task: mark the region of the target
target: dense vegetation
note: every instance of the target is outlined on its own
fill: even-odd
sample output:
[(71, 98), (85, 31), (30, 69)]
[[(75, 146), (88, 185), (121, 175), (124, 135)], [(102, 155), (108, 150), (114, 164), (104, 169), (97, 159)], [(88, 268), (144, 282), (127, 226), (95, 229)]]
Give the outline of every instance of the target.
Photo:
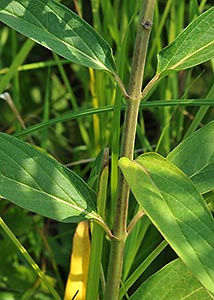
[[(33, 145), (41, 154), (46, 153), (79, 175), (97, 192), (99, 183), (98, 178), (102, 172), (103, 164), (100, 157), (108, 152), (103, 149), (109, 148), (109, 171), (105, 219), (107, 226), (103, 243), (102, 266), (103, 284), (107, 273), (111, 234), (108, 229), (113, 230), (115, 205), (117, 197), (118, 173), (118, 160), (120, 156), (121, 138), (124, 124), (127, 90), (123, 89), (130, 85), (129, 80), (131, 70), (132, 58), (142, 1), (106, 1), (102, 0), (80, 1), (61, 1), (61, 2), (86, 20), (105, 40), (112, 47), (118, 75), (124, 84), (114, 76), (114, 63), (110, 62), (103, 71), (83, 63), (79, 64), (70, 61), (36, 43), (7, 26), (3, 18), (4, 5), (0, 3), (0, 30), (0, 116), (0, 130)], [(214, 114), (213, 49), (204, 61), (201, 55), (196, 63), (181, 67), (167, 76), (163, 77), (149, 92), (142, 96), (137, 124), (134, 157), (146, 152), (156, 152), (169, 159), (168, 171), (170, 175), (167, 180), (167, 172), (163, 170), (163, 176), (166, 180), (166, 185), (182, 178), (173, 178), (173, 174), (177, 175), (173, 163), (186, 173), (176, 160), (176, 154), (170, 151), (200, 128), (205, 129), (199, 136), (195, 145), (192, 139), (189, 156), (191, 165), (207, 155), (205, 140), (210, 141), (210, 174), (213, 174), (214, 141), (213, 124)], [(1, 199), (0, 204), (1, 227), (0, 232), (0, 299), (59, 299), (57, 294), (63, 297), (70, 265), (69, 261), (72, 247), (72, 240), (77, 224), (59, 222), (28, 211), (13, 204), (5, 199)], [(160, 278), (150, 276), (172, 261), (183, 253), (173, 240), (171, 247), (164, 240), (171, 241), (171, 236), (167, 235), (145, 204), (139, 200), (142, 190), (137, 186), (140, 180), (138, 176), (148, 180), (139, 165), (146, 166), (151, 174), (154, 181), (159, 188), (155, 174), (161, 171), (162, 157), (149, 155), (147, 160), (144, 155), (136, 160), (137, 176), (130, 161), (121, 161), (120, 166), (133, 193), (130, 197), (127, 221), (131, 233), (127, 239), (124, 254), (124, 262), (119, 299), (153, 299), (160, 292), (160, 288), (154, 289), (149, 297), (144, 289), (141, 296), (132, 296), (139, 286), (150, 277), (151, 290), (154, 285), (151, 280), (159, 282)], [(171, 1), (157, 1), (154, 11), (153, 24), (149, 42), (143, 81), (144, 89), (156, 73), (158, 52), (173, 41), (184, 28), (201, 14), (212, 7), (212, 1)], [(197, 294), (198, 299), (212, 299), (202, 286), (213, 292), (205, 282), (200, 280), (189, 265), (185, 262), (200, 282), (200, 288), (192, 276), (191, 283), (184, 265), (177, 259), (173, 270), (186, 276), (186, 282), (194, 290), (200, 290), (201, 296)], [(57, 293), (49, 291), (39, 275), (39, 271), (32, 261), (27, 261), (20, 244), (15, 240), (15, 236), (46, 275), (47, 280)], [(213, 184), (205, 188), (194, 196), (202, 195), (198, 202), (205, 198), (212, 212)], [(166, 275), (179, 286), (184, 285), (168, 271), (163, 269)], [(100, 299), (103, 299), (104, 288), (100, 283)], [(168, 299), (180, 299), (168, 291)], [(203, 144), (201, 150), (197, 149), (199, 138)], [(142, 205), (149, 218), (138, 208)], [(18, 159), (15, 147), (13, 159)], [(0, 167), (6, 163), (0, 158)], [(193, 37), (195, 43), (199, 42), (199, 38)], [(214, 28), (213, 21), (207, 25)], [(183, 296), (190, 293), (184, 289)], [(160, 74), (164, 73), (159, 64)], [(161, 294), (157, 299), (164, 299)], [(0, 196), (2, 188), (0, 179)], [(0, 148), (4, 150), (3, 142)], [(7, 3), (11, 1), (1, 1)]]

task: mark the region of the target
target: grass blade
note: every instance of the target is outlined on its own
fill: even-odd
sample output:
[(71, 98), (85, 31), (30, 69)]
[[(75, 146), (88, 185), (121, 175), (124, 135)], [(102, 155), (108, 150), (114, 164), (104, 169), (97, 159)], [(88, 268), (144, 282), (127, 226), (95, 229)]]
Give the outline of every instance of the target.
[(168, 299), (179, 300), (183, 299), (188, 300), (194, 300), (198, 299), (203, 300), (209, 300), (213, 299), (207, 292), (193, 276), (185, 266), (181, 260), (177, 259), (167, 265), (144, 282), (136, 292), (131, 296), (130, 300), (139, 300), (137, 299), (152, 300), (154, 299), (159, 300), (163, 300)]

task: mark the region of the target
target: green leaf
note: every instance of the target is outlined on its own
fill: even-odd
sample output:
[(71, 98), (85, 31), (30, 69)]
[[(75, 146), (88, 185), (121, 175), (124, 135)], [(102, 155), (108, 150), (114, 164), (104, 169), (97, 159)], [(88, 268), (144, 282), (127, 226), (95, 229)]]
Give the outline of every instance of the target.
[(141, 300), (139, 299), (147, 300), (183, 300), (181, 299), (190, 300), (208, 300), (213, 299), (201, 285), (193, 276), (192, 274), (186, 267), (181, 260), (177, 259), (167, 265), (144, 282), (130, 298), (130, 300)]
[(39, 0), (35, 1), (27, 0), (21, 0), (17, 1), (13, 0), (0, 0), (0, 21), (1, 21), (17, 31), (71, 61), (82, 65), (96, 69), (104, 70), (115, 73), (116, 68), (109, 45), (102, 38), (92, 27), (77, 15), (61, 4), (51, 0)]
[(7, 199), (23, 208), (53, 219), (64, 222), (78, 222), (87, 219), (101, 219), (95, 210), (95, 202), (96, 196), (94, 191), (88, 187), (84, 181), (74, 173), (60, 164), (52, 158), (37, 150), (33, 147), (12, 136), (0, 132), (0, 196)]
[(189, 137), (183, 141), (171, 152), (169, 154), (166, 158), (178, 167), (185, 173), (189, 176), (197, 188), (200, 193), (205, 193), (209, 191), (214, 190), (214, 120), (197, 131)]
[(160, 77), (165, 75), (171, 71), (177, 71), (186, 69), (202, 63), (214, 57), (214, 7), (212, 7), (203, 13), (187, 26), (185, 30), (181, 32), (175, 40), (158, 54), (158, 61), (157, 74), (160, 74)]
[(210, 190), (214, 190), (214, 162), (210, 163), (203, 168), (200, 169), (199, 172), (190, 177), (199, 192), (203, 194), (212, 191)]
[(154, 224), (181, 259), (191, 270), (196, 278), (210, 291), (214, 293), (214, 224), (212, 216), (203, 199), (188, 177), (174, 165), (166, 159), (155, 153), (149, 153), (138, 157), (135, 161), (131, 161), (126, 158), (122, 158), (119, 162), (122, 171), (136, 199)]

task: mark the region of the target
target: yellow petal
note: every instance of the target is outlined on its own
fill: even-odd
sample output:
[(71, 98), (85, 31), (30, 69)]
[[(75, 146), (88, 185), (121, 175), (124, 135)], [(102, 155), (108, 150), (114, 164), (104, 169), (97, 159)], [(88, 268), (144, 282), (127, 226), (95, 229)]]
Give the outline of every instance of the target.
[(69, 300), (73, 299), (78, 300), (85, 300), (86, 292), (87, 280), (89, 260), (90, 252), (90, 248), (89, 229), (88, 222), (80, 222), (77, 227), (73, 240), (73, 246), (71, 258), (70, 263), (70, 270), (66, 286), (64, 300)]

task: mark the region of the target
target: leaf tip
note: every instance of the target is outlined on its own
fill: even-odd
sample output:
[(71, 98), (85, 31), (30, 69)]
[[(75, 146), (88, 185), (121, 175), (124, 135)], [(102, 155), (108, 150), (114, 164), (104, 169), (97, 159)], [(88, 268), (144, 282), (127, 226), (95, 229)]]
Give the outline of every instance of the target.
[(121, 170), (127, 167), (128, 167), (131, 162), (128, 158), (124, 157), (123, 157), (119, 159), (118, 164)]

